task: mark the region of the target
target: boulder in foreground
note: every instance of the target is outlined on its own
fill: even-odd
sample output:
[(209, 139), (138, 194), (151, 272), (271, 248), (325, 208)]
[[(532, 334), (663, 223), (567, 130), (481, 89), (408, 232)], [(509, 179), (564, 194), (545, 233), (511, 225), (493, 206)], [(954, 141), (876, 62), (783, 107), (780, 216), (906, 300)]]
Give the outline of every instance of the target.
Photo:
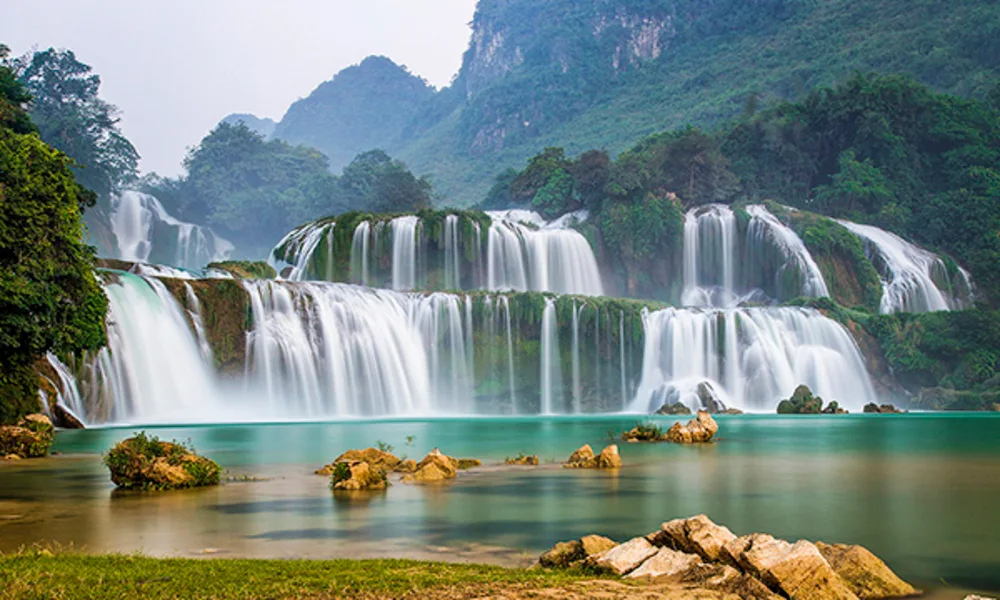
[(701, 443), (705, 443), (710, 442), (719, 429), (717, 423), (707, 411), (698, 411), (696, 418), (683, 425), (679, 423), (674, 424), (667, 432), (664, 436), (665, 441), (682, 444)]
[(161, 490), (217, 485), (220, 480), (221, 469), (214, 461), (196, 454), (193, 448), (176, 442), (164, 442), (153, 436), (147, 436), (144, 432), (116, 444), (105, 456), (103, 461), (110, 471), (112, 481), (119, 487), (128, 489)]
[(54, 427), (48, 417), (42, 414), (33, 414), (23, 417), (16, 425), (0, 426), (0, 456), (6, 457), (29, 458), (43, 457), (47, 455), (53, 442), (54, 432)]
[(828, 544), (817, 542), (816, 546), (822, 555), (838, 575), (857, 596), (863, 600), (870, 600), (916, 595), (918, 591), (893, 573), (884, 562), (864, 547), (858, 545)]

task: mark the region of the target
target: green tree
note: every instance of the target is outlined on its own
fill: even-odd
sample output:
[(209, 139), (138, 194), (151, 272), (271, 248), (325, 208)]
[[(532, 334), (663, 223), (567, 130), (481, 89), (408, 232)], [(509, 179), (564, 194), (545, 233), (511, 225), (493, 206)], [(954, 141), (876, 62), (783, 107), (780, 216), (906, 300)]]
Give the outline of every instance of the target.
[(858, 209), (870, 214), (878, 213), (893, 196), (887, 178), (870, 160), (858, 161), (854, 151), (848, 150), (841, 154), (838, 161), (839, 170), (832, 178), (831, 184), (818, 186), (815, 191), (816, 200), (820, 209), (832, 212), (846, 211), (849, 215)]
[(103, 319), (107, 308), (107, 300), (94, 276), (92, 250), (81, 242), (83, 231), (80, 208), (91, 195), (74, 180), (71, 158), (44, 143), (35, 133), (26, 133), (22, 106), (25, 100), (24, 90), (12, 83), (13, 74), (7, 66), (0, 66), (0, 114), (5, 115), (0, 127), (0, 422), (12, 422), (25, 413), (38, 410), (38, 377), (32, 366), (49, 351), (71, 352), (102, 347), (106, 341)]
[(119, 125), (119, 109), (99, 98), (100, 77), (92, 72), (92, 68), (78, 60), (72, 51), (50, 49), (20, 58), (15, 62), (18, 79), (31, 95), (30, 115), (43, 141), (62, 151), (75, 161), (73, 168), (79, 182), (102, 198), (106, 198), (137, 176), (139, 154), (121, 132)]
[(432, 187), (428, 179), (415, 177), (401, 161), (394, 160), (381, 150), (373, 150), (359, 155), (345, 168), (338, 181), (341, 202), (351, 210), (363, 210), (376, 213), (409, 212), (429, 207), (431, 202), (430, 192)]

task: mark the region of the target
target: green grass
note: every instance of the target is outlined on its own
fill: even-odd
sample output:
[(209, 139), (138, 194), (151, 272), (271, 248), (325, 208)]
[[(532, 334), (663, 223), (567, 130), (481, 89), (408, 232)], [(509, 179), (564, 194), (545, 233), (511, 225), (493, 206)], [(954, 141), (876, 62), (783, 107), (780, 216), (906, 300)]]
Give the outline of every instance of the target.
[(554, 571), (511, 569), (491, 566), (436, 563), (401, 560), (338, 560), (326, 561), (158, 559), (127, 555), (90, 556), (71, 554), (53, 554), (43, 550), (0, 556), (0, 599), (16, 598), (105, 599), (212, 598), (223, 599), (274, 598), (329, 598), (440, 597), (459, 598), (486, 593), (509, 586), (535, 588), (559, 586), (596, 577), (579, 571)]

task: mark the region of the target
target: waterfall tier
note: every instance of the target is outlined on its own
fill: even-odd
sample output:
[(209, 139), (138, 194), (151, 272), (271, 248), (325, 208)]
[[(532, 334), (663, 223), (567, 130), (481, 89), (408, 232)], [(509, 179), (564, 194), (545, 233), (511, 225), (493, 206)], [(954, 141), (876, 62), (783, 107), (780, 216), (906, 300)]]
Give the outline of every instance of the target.
[(117, 246), (117, 256), (111, 257), (129, 261), (161, 263), (181, 268), (198, 269), (209, 263), (226, 260), (235, 248), (231, 243), (215, 234), (211, 229), (177, 220), (168, 213), (156, 197), (135, 191), (126, 191), (112, 198), (112, 210), (110, 218), (111, 231), (115, 237)]
[(571, 226), (588, 218), (585, 211), (571, 214), (549, 223), (530, 210), (478, 213), (482, 218), (461, 214), (439, 214), (432, 219), (411, 215), (382, 220), (374, 218), (354, 219), (313, 223), (293, 231), (281, 241), (272, 253), (272, 264), (291, 281), (335, 281), (403, 291), (416, 290), (490, 290), (537, 291), (598, 296), (604, 292), (596, 259), (588, 241)]

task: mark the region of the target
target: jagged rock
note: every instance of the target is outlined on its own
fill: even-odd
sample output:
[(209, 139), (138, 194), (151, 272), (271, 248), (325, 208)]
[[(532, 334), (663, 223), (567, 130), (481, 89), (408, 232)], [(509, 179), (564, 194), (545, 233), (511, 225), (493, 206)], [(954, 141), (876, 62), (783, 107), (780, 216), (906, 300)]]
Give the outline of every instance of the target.
[(901, 579), (880, 559), (864, 547), (858, 545), (828, 544), (817, 542), (816, 547), (832, 568), (854, 593), (863, 600), (893, 598), (914, 595), (919, 592)]
[(386, 471), (382, 468), (362, 461), (336, 462), (332, 484), (334, 490), (350, 491), (384, 489), (388, 486)]
[(617, 445), (611, 445), (603, 449), (599, 456), (595, 455), (590, 445), (588, 443), (572, 453), (567, 462), (562, 465), (566, 468), (593, 468), (612, 469), (621, 467), (621, 461)]
[(194, 453), (193, 449), (180, 444), (160, 441), (157, 437), (140, 433), (134, 437), (124, 440), (113, 447), (104, 458), (104, 463), (109, 469), (112, 481), (119, 487), (152, 490), (162, 490), (216, 485), (220, 482), (221, 468), (213, 461)]
[(670, 442), (683, 444), (696, 443), (705, 443), (710, 441), (718, 431), (718, 425), (714, 419), (705, 411), (698, 411), (696, 418), (691, 420), (685, 425), (677, 423), (670, 428), (665, 435), (665, 439)]
[(617, 445), (612, 444), (603, 449), (597, 459), (597, 467), (603, 469), (616, 469), (622, 467), (622, 462)]
[(53, 442), (54, 428), (50, 420), (44, 415), (38, 414), (24, 416), (16, 425), (0, 426), (0, 456), (15, 455), (21, 458), (32, 458), (43, 457), (47, 455)]
[(814, 396), (808, 386), (804, 385), (800, 385), (795, 390), (791, 398), (781, 401), (777, 408), (777, 414), (820, 414), (823, 407), (823, 400), (818, 396)]
[(466, 470), (478, 467), (481, 467), (483, 463), (477, 459), (457, 459), (457, 468), (460, 470)]
[(717, 563), (710, 564), (700, 563), (695, 566), (680, 576), (679, 583), (736, 595), (743, 600), (783, 600), (782, 596), (776, 594), (760, 581), (751, 575), (739, 571), (731, 566)]
[(71, 412), (63, 406), (57, 403), (52, 409), (53, 416), (56, 420), (57, 426), (67, 429), (86, 429), (85, 425)]
[(696, 393), (699, 399), (701, 408), (710, 414), (718, 414), (724, 412), (727, 408), (723, 402), (719, 399), (716, 392), (710, 383), (706, 382), (700, 382), (697, 387)]
[(660, 548), (656, 553), (645, 561), (636, 569), (626, 576), (634, 579), (678, 576), (686, 573), (701, 562), (698, 556), (677, 551), (667, 548)]
[(658, 552), (657, 548), (651, 544), (643, 537), (638, 537), (617, 546), (598, 556), (593, 560), (593, 564), (596, 568), (610, 572), (620, 576), (626, 575), (640, 566), (649, 558)]
[(555, 568), (568, 567), (573, 563), (586, 558), (584, 547), (580, 540), (573, 540), (569, 541), (556, 543), (551, 549), (543, 553), (539, 559), (539, 564), (544, 567)]
[(416, 471), (417, 467), (417, 462), (411, 458), (406, 460), (402, 461), (396, 466), (395, 471), (402, 473), (412, 473)]
[(827, 562), (814, 544), (803, 539), (793, 544), (765, 534), (752, 534), (731, 540), (724, 548), (723, 555), (736, 564), (745, 572), (757, 578), (774, 590), (789, 598), (807, 598), (819, 600), (853, 600), (857, 598)]
[(369, 448), (362, 450), (348, 450), (339, 456), (330, 464), (314, 472), (318, 475), (331, 476), (335, 468), (338, 463), (364, 462), (370, 465), (381, 469), (386, 472), (392, 471), (396, 469), (400, 462), (399, 458), (392, 454), (375, 448)]
[(532, 455), (528, 456), (522, 454), (517, 457), (505, 459), (505, 465), (530, 466), (536, 466), (540, 463), (537, 455)]
[(697, 554), (707, 561), (713, 562), (718, 561), (723, 557), (723, 547), (737, 537), (726, 527), (715, 524), (705, 515), (698, 515), (687, 519), (676, 519), (662, 524), (660, 531), (648, 536), (654, 544), (673, 548), (688, 553)]
[(416, 469), (412, 474), (406, 475), (403, 479), (404, 482), (418, 482), (422, 483), (437, 482), (449, 479), (455, 478), (457, 474), (459, 462), (455, 459), (442, 454), (439, 449), (435, 448), (423, 459), (416, 465)]
[(683, 403), (677, 402), (666, 403), (657, 410), (655, 414), (662, 415), (688, 415), (692, 414), (691, 409)]
[(869, 403), (864, 407), (863, 412), (867, 414), (901, 414), (907, 412), (896, 408), (893, 404), (876, 405), (875, 403)]
[(613, 548), (617, 545), (614, 541), (606, 537), (598, 535), (589, 535), (580, 539), (580, 541), (585, 558), (590, 558), (595, 557)]

